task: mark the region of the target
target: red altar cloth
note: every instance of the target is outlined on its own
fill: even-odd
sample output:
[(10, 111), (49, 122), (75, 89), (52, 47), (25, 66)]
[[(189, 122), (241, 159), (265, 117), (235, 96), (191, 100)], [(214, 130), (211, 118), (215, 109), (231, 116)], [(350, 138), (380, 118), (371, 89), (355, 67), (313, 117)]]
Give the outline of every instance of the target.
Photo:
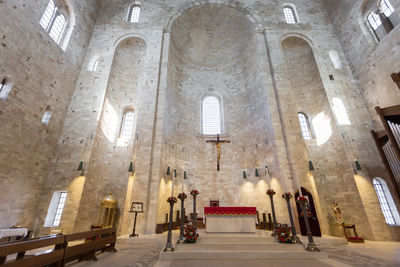
[(256, 207), (204, 207), (204, 214), (207, 215), (256, 215), (257, 213)]

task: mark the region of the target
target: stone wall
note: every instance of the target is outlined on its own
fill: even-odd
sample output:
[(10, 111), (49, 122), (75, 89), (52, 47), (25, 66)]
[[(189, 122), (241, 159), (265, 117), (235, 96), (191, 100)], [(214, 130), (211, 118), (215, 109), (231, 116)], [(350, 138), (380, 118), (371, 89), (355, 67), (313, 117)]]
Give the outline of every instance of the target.
[[(130, 233), (132, 225), (132, 216), (128, 213), (131, 201), (143, 201), (145, 210), (138, 218), (138, 232), (154, 233), (156, 223), (165, 222), (165, 213), (169, 212), (166, 200), (171, 193), (171, 176), (166, 175), (167, 166), (178, 171), (174, 191), (175, 196), (183, 189), (187, 194), (194, 186), (200, 191), (198, 212), (212, 200), (219, 200), (221, 205), (242, 205), (255, 206), (261, 211), (271, 212), (265, 191), (270, 185), (275, 191), (278, 222), (288, 222), (286, 205), (280, 196), (284, 191), (296, 192), (300, 184), (313, 194), (323, 234), (341, 235), (330, 211), (332, 200), (339, 202), (347, 222), (356, 223), (358, 232), (367, 239), (384, 240), (399, 240), (398, 228), (386, 226), (372, 183), (373, 177), (387, 178), (369, 133), (373, 126), (365, 96), (356, 84), (345, 55), (347, 47), (341, 44), (322, 1), (295, 0), (291, 2), (296, 6), (300, 24), (286, 24), (280, 2), (275, 0), (265, 1), (250, 0), (232, 1), (147, 0), (142, 4), (140, 22), (134, 24), (126, 22), (130, 1), (117, 0), (104, 4), (99, 14), (84, 60), (74, 71), (80, 71), (72, 97), (66, 100), (67, 114), (60, 137), (54, 135), (54, 144), (49, 151), (56, 155), (47, 161), (51, 172), (42, 175), (43, 184), (40, 198), (36, 217), (44, 219), (53, 192), (60, 189), (68, 190), (69, 194), (60, 227), (66, 232), (85, 230), (98, 221), (99, 203), (111, 190), (119, 203), (120, 216), (118, 228), (120, 234)], [(221, 138), (231, 140), (230, 144), (222, 145), (221, 171), (216, 173), (216, 147), (205, 141), (215, 137), (201, 135), (201, 98), (207, 94), (218, 96), (222, 100), (225, 130)], [(121, 143), (118, 134), (123, 112), (128, 107), (135, 109), (135, 128), (127, 143)], [(317, 137), (310, 141), (303, 141), (297, 116), (300, 111), (307, 113)], [(334, 98), (341, 98), (351, 124), (340, 124)], [(335, 69), (329, 57), (332, 50), (337, 52), (343, 68)], [(99, 56), (100, 62), (97, 71), (89, 71), (87, 65)], [(355, 175), (354, 158), (361, 162), (362, 170)], [(135, 162), (135, 174), (128, 172), (129, 161)], [(76, 169), (80, 161), (84, 162), (83, 177)], [(308, 160), (313, 160), (316, 171), (308, 171)], [(189, 196), (187, 211), (191, 211), (192, 200)], [(186, 169), (189, 178), (183, 182), (183, 173)], [(326, 127), (331, 129), (325, 136), (321, 136)], [(265, 173), (265, 164), (269, 166), (270, 176)], [(255, 167), (259, 170), (261, 177), (255, 177)], [(243, 180), (243, 171), (247, 172), (248, 178)], [(49, 229), (42, 229), (42, 233), (48, 233)]]
[[(374, 108), (377, 106), (386, 107), (399, 104), (400, 100), (400, 90), (390, 77), (391, 73), (398, 73), (400, 69), (399, 63), (400, 55), (398, 48), (400, 40), (400, 26), (398, 25), (388, 34), (378, 42), (366, 21), (366, 17), (369, 11), (377, 7), (376, 0), (356, 1), (352, 3), (340, 0), (341, 1), (324, 1), (329, 12), (329, 16), (335, 28), (335, 33), (339, 38), (352, 72), (361, 91), (370, 114), (373, 119), (375, 129), (380, 131), (383, 127)], [(399, 16), (400, 4), (400, 0), (390, 0), (390, 2)]]
[[(15, 224), (30, 226), (36, 221), (36, 208), (44, 185), (55, 182), (47, 179), (50, 165), (55, 156), (53, 152), (60, 135), (80, 70), (82, 61), (100, 8), (100, 1), (93, 0), (85, 1), (72, 0), (65, 3), (74, 11), (69, 15), (74, 18), (75, 24), (73, 31), (65, 51), (51, 39), (41, 26), (39, 22), (48, 2), (47, 0), (34, 1), (0, 1), (1, 44), (0, 49), (0, 77), (11, 76), (14, 87), (6, 100), (0, 100), (0, 203), (0, 228), (8, 227)], [(52, 116), (49, 125), (41, 123), (42, 117), (48, 105), (51, 106)]]

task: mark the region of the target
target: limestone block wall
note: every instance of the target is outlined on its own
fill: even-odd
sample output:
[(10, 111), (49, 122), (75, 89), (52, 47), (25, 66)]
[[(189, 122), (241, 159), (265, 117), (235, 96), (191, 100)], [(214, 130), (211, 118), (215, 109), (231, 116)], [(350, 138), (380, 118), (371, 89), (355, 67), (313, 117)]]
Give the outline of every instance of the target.
[[(138, 232), (154, 233), (156, 223), (164, 222), (168, 208), (166, 199), (171, 193), (171, 177), (165, 174), (167, 166), (177, 170), (174, 193), (182, 191), (183, 170), (187, 170), (188, 180), (183, 181), (186, 194), (195, 187), (200, 191), (198, 212), (212, 200), (219, 200), (221, 205), (238, 205), (255, 206), (261, 211), (271, 212), (265, 192), (270, 185), (276, 192), (277, 221), (288, 222), (286, 205), (280, 196), (283, 191), (295, 192), (300, 184), (314, 194), (323, 234), (341, 235), (333, 221), (330, 205), (334, 199), (341, 205), (346, 221), (356, 223), (360, 234), (369, 239), (398, 239), (398, 229), (386, 226), (371, 182), (373, 177), (387, 177), (368, 132), (373, 127), (364, 96), (356, 83), (345, 55), (346, 49), (341, 46), (323, 1), (294, 0), (300, 24), (290, 25), (285, 22), (280, 1), (234, 0), (185, 1), (179, 0), (148, 0), (143, 3), (139, 23), (132, 24), (126, 21), (131, 0), (104, 1), (86, 51), (75, 47), (76, 42), (88, 39), (73, 35), (74, 48), (64, 54), (49, 41), (49, 58), (35, 61), (39, 70), (48, 69), (53, 70), (35, 78), (38, 84), (48, 75), (59, 75), (54, 86), (66, 115), (54, 113), (49, 128), (60, 117), (49, 140), (42, 136), (38, 143), (32, 133), (27, 139), (17, 138), (6, 153), (1, 152), (2, 158), (11, 156), (9, 160), (2, 161), (7, 179), (0, 181), (17, 190), (27, 184), (26, 195), (39, 219), (44, 220), (53, 191), (64, 189), (69, 192), (60, 227), (66, 232), (86, 230), (97, 221), (100, 199), (112, 190), (119, 203), (120, 215), (118, 228), (120, 234), (130, 233), (133, 221), (128, 211), (132, 201), (144, 202), (145, 213), (138, 215)], [(225, 132), (221, 137), (232, 141), (222, 146), (221, 172), (216, 173), (216, 150), (214, 145), (205, 143), (210, 138), (201, 135), (200, 119), (201, 98), (209, 94), (222, 98)], [(323, 111), (332, 129), (324, 144), (302, 141), (297, 115), (302, 109), (314, 119)], [(127, 144), (121, 145), (117, 137), (123, 111), (126, 106), (134, 107), (136, 126)], [(10, 112), (44, 102), (46, 98), (29, 90), (29, 96), (12, 103), (23, 91), (9, 97)], [(334, 102), (336, 96), (342, 100), (351, 124), (339, 125)], [(16, 171), (30, 174), (32, 186), (25, 181), (11, 186), (17, 180), (7, 178)], [(331, 50), (337, 51), (343, 69), (335, 69), (328, 56)], [(18, 213), (26, 213), (25, 218), (35, 218), (19, 200)], [(359, 159), (363, 169), (354, 176), (354, 157)], [(90, 71), (87, 67), (94, 59), (99, 58), (98, 70)], [(77, 1), (81, 12), (88, 12), (89, 2)], [(285, 45), (285, 38), (298, 38), (301, 44)], [(89, 27), (76, 32), (88, 38), (91, 32)], [(83, 177), (76, 169), (81, 160), (85, 163)], [(128, 173), (129, 161), (135, 162), (135, 174)], [(308, 172), (308, 159), (313, 160), (316, 171)], [(3, 2), (14, 16), (20, 11)], [(7, 119), (6, 129), (10, 131), (15, 122)], [(39, 158), (48, 166), (37, 165), (33, 159)], [(70, 55), (71, 61), (61, 61), (61, 55)], [(189, 196), (186, 211), (191, 211), (192, 202)], [(21, 130), (11, 130), (10, 135), (17, 136)], [(32, 33), (21, 26), (20, 34)], [(15, 217), (16, 212), (7, 212), (7, 218)], [(265, 165), (269, 165), (270, 175), (265, 175)], [(259, 168), (261, 177), (255, 177), (255, 168)], [(9, 139), (1, 137), (0, 142), (9, 144)], [(243, 180), (243, 169), (249, 177)], [(41, 111), (36, 121), (40, 126)], [(49, 229), (41, 229), (41, 233), (48, 233)], [(1, 121), (8, 112), (0, 114)], [(48, 38), (44, 32), (40, 39)], [(33, 84), (31, 88), (44, 88)], [(26, 121), (33, 125), (28, 115)], [(9, 58), (15, 58), (15, 50)], [(13, 156), (16, 146), (19, 152)], [(28, 168), (19, 168), (29, 163)], [(3, 198), (8, 201), (10, 194)]]
[[(264, 76), (258, 74), (264, 65), (260, 59), (266, 59), (265, 52), (252, 24), (243, 14), (232, 8), (218, 5), (206, 5), (189, 9), (177, 18), (172, 27), (168, 71), (168, 84), (164, 124), (165, 136), (162, 170), (163, 184), (166, 188), (166, 192), (160, 192), (158, 222), (163, 222), (169, 207), (165, 199), (171, 191), (171, 177), (164, 174), (169, 165), (172, 172), (176, 168), (179, 177), (174, 178), (175, 194), (182, 191), (182, 171), (187, 171), (189, 179), (183, 181), (186, 194), (195, 187), (201, 192), (198, 198), (198, 214), (203, 217), (203, 207), (208, 206), (210, 200), (219, 200), (221, 206), (256, 206), (260, 212), (268, 212), (266, 190), (271, 178), (265, 175), (266, 157), (271, 158), (270, 143), (274, 142), (267, 130), (267, 115)], [(221, 138), (231, 140), (230, 144), (222, 145), (222, 153), (221, 172), (216, 172), (216, 145), (206, 144), (206, 140), (215, 139), (215, 136), (202, 135), (201, 124), (201, 103), (203, 98), (209, 95), (219, 97), (223, 108), (224, 131)], [(259, 170), (261, 177), (255, 177), (255, 167)], [(243, 171), (246, 171), (248, 178), (243, 180)], [(192, 197), (187, 202), (191, 211)], [(284, 219), (286, 213), (279, 213)], [(278, 208), (283, 205), (277, 203)]]
[[(66, 2), (73, 12), (75, 24), (69, 42), (64, 51), (52, 40), (39, 24), (42, 15), (48, 3), (48, 0), (30, 1), (16, 1), (0, 1), (0, 23), (1, 27), (0, 58), (0, 80), (9, 75), (14, 85), (6, 100), (0, 100), (0, 189), (0, 228), (8, 227), (15, 224), (33, 227), (36, 220), (35, 213), (41, 192), (48, 182), (47, 178), (50, 164), (54, 156), (53, 152), (62, 129), (67, 111), (75, 86), (86, 50), (100, 7), (100, 1), (93, 0), (85, 1), (70, 0)], [(48, 126), (41, 122), (47, 105), (51, 106), (52, 116)]]
[[(329, 16), (335, 28), (335, 32), (339, 39), (351, 68), (351, 70), (362, 93), (369, 112), (374, 122), (374, 128), (378, 130), (384, 129), (374, 109), (377, 106), (386, 107), (399, 104), (400, 98), (400, 90), (390, 77), (391, 73), (398, 73), (400, 69), (399, 63), (400, 57), (398, 49), (400, 38), (400, 28), (398, 24), (395, 28), (379, 42), (375, 38), (366, 21), (367, 12), (373, 7), (377, 7), (376, 1), (371, 0), (369, 1), (357, 1), (350, 3), (347, 1), (325, 1), (329, 14)], [(390, 2), (394, 8), (396, 13), (400, 14), (400, 0), (391, 0)]]

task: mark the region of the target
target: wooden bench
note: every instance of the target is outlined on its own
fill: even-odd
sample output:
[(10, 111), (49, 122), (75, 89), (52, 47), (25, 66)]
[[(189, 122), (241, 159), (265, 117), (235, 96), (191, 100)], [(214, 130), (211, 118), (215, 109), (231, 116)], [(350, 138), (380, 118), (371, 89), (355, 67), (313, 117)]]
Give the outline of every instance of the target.
[[(71, 234), (65, 236), (66, 240), (65, 255), (66, 262), (68, 262), (76, 259), (83, 260), (97, 260), (96, 256), (96, 252), (100, 250), (103, 252), (105, 251), (116, 252), (115, 246), (116, 240), (116, 235), (115, 228), (109, 228), (107, 229), (103, 229)], [(84, 239), (84, 243), (82, 243), (70, 246), (70, 242)]]
[[(62, 262), (64, 258), (64, 251), (63, 247), (65, 243), (65, 236), (60, 235), (58, 236), (47, 236), (39, 238), (29, 240), (12, 242), (0, 245), (0, 266), (11, 267), (43, 266), (55, 264), (51, 266), (61, 266)], [(33, 256), (25, 256), (26, 252), (32, 250), (46, 247), (55, 246), (47, 253), (41, 253), (37, 255)], [(18, 253), (16, 259), (6, 262), (7, 256)]]
[[(116, 228), (103, 229), (85, 232), (66, 235), (59, 235), (47, 236), (34, 239), (8, 243), (0, 245), (0, 267), (16, 267), (47, 266), (56, 267), (65, 266), (65, 263), (75, 260), (97, 260), (96, 255), (96, 251), (115, 251), (116, 235)], [(26, 256), (27, 251), (41, 249), (45, 251)], [(14, 254), (17, 254), (16, 258), (7, 261), (7, 257)], [(82, 243), (74, 244), (77, 240), (82, 240)]]

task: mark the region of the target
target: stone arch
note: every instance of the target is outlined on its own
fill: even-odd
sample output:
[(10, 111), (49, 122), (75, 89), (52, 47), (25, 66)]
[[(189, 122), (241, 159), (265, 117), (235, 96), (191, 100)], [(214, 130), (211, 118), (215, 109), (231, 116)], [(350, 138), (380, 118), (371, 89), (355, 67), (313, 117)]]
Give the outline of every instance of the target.
[(256, 10), (238, 1), (232, 0), (227, 0), (223, 2), (219, 0), (210, 0), (206, 3), (201, 0), (193, 0), (195, 1), (188, 2), (183, 4), (175, 10), (173, 14), (170, 18), (165, 27), (166, 32), (170, 32), (173, 24), (176, 19), (177, 18), (188, 10), (194, 7), (202, 5), (221, 5), (231, 7), (245, 14), (250, 21), (254, 24), (256, 30), (261, 31), (263, 30), (263, 26), (260, 22), (261, 20), (256, 14)]
[(301, 39), (307, 42), (310, 47), (314, 50), (314, 44), (311, 38), (308, 37), (308, 36), (301, 33), (294, 32), (290, 32), (281, 36), (280, 39), (281, 47), (283, 43), (286, 39), (293, 37), (296, 37)]
[(358, 11), (356, 15), (357, 21), (361, 30), (363, 34), (367, 39), (367, 42), (371, 44), (377, 44), (378, 40), (373, 31), (367, 24), (367, 17), (369, 13), (372, 9), (377, 8), (378, 2), (377, 0), (364, 0), (364, 1), (357, 3), (358, 7), (357, 9)]
[(64, 36), (61, 43), (61, 48), (65, 51), (71, 38), (76, 22), (76, 18), (73, 6), (70, 0), (62, 0), (61, 2), (66, 9), (67, 15), (66, 19), (67, 21), (67, 27), (65, 30)]

